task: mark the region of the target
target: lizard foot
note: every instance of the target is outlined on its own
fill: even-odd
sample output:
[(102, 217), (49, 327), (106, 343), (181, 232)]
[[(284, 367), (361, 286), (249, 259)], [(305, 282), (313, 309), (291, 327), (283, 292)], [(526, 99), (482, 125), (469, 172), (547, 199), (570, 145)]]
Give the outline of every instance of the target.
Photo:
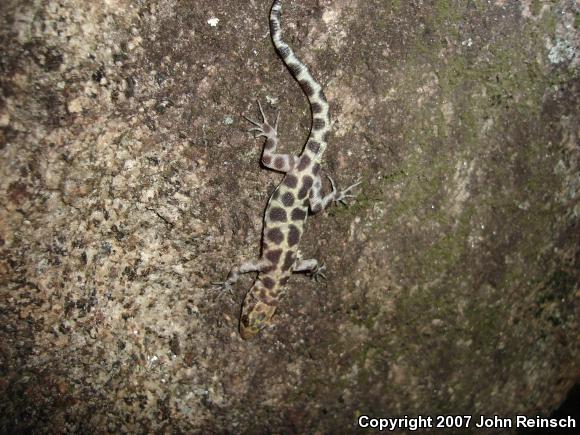
[(329, 176), (327, 176), (331, 184), (333, 193), (333, 201), (336, 203), (341, 203), (347, 206), (346, 199), (351, 198), (355, 198), (355, 195), (349, 193), (352, 189), (359, 185), (362, 181), (359, 179), (358, 181), (347, 188), (339, 192), (336, 187), (334, 180)]
[(249, 129), (250, 132), (256, 132), (255, 137), (259, 137), (274, 138), (277, 136), (277, 132), (279, 117), (279, 112), (277, 113), (275, 122), (273, 126), (269, 123), (263, 110), (259, 100), (257, 101), (262, 120), (262, 122), (259, 122), (245, 116), (243, 117), (249, 122), (256, 126)]
[(224, 291), (228, 292), (232, 297), (233, 295), (233, 289), (231, 285), (226, 281), (222, 282), (212, 282), (211, 284), (213, 289), (220, 291)]
[(309, 274), (310, 278), (317, 282), (319, 282), (321, 279), (326, 280), (327, 278), (325, 274), (326, 268), (325, 264), (321, 264), (323, 265), (318, 266), (310, 273)]

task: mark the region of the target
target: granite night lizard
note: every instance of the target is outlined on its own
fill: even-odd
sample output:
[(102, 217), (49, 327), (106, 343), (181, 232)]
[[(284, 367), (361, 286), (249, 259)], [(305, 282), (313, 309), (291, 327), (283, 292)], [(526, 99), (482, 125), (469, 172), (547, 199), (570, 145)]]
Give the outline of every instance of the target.
[(333, 191), (323, 196), (320, 169), (320, 161), (326, 148), (330, 127), (329, 106), (320, 84), (314, 79), (306, 65), (297, 58), (293, 51), (282, 39), (280, 19), (281, 11), (281, 0), (275, 0), (270, 11), (270, 32), (275, 49), (308, 98), (312, 114), (311, 132), (302, 152), (299, 156), (277, 153), (278, 139), (277, 131), (278, 117), (272, 126), (258, 101), (258, 105), (262, 120), (256, 121), (246, 118), (254, 126), (249, 130), (256, 132), (256, 137), (265, 137), (262, 158), (262, 162), (266, 167), (286, 174), (270, 198), (265, 211), (261, 255), (258, 261), (248, 261), (231, 270), (225, 282), (221, 283), (221, 287), (229, 290), (242, 273), (259, 272), (255, 282), (247, 294), (243, 303), (239, 324), (241, 337), (248, 340), (270, 324), (288, 280), (293, 272), (306, 272), (315, 278), (324, 277), (325, 266), (320, 264), (316, 259), (302, 259), (298, 250), (308, 212), (316, 213), (332, 203), (345, 203), (346, 198), (355, 197), (350, 192), (360, 181), (341, 191), (338, 190), (332, 178), (328, 177)]

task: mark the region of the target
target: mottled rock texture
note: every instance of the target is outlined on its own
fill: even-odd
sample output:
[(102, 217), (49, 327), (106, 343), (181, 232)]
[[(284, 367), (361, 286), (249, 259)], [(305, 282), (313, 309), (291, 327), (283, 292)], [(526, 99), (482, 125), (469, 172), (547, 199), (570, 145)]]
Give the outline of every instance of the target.
[(252, 342), (243, 342), (236, 331), (240, 305), (253, 277), (243, 278), (232, 296), (212, 290), (211, 282), (223, 279), (233, 264), (259, 255), (262, 209), (281, 175), (259, 168), (260, 144), (252, 138), (241, 115), (256, 116), (255, 98), (262, 99), (269, 114), (281, 109), (282, 149), (298, 153), (309, 131), (309, 110), (304, 95), (274, 53), (267, 31), (269, 1), (163, 0), (43, 1), (2, 0), (0, 7), (0, 359), (0, 431), (51, 432), (340, 432), (354, 427), (357, 415), (549, 414), (580, 375), (579, 278), (578, 13), (576, 1), (446, 0), (284, 1), (283, 20), (286, 38), (319, 78), (330, 101), (334, 127), (324, 166), (343, 186), (360, 176), (364, 179), (358, 200), (348, 208), (335, 207), (309, 221), (302, 249), (304, 256), (326, 262), (328, 281), (320, 285), (299, 275), (291, 281), (274, 326)]

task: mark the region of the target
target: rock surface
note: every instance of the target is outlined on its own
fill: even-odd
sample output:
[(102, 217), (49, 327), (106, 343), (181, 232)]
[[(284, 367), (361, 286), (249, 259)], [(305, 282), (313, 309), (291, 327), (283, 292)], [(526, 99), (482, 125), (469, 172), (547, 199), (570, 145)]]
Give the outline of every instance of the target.
[(0, 431), (5, 432), (282, 432), (330, 433), (356, 427), (358, 415), (388, 416), (453, 414), (499, 416), (547, 414), (559, 404), (580, 373), (579, 277), (578, 10), (575, 1), (382, 0), (284, 2), (283, 21), (286, 38), (327, 89), (334, 126), (324, 166), (343, 186), (362, 176), (361, 194), (349, 208), (335, 207), (310, 219), (301, 251), (326, 263), (329, 279), (321, 285), (298, 276), (291, 281), (274, 326), (252, 342), (243, 342), (236, 331), (239, 308), (252, 277), (242, 279), (232, 296), (211, 290), (211, 282), (223, 279), (233, 264), (258, 255), (263, 207), (281, 175), (259, 168), (260, 144), (249, 135), (242, 114), (254, 116), (258, 97), (271, 115), (280, 109), (283, 151), (299, 152), (309, 131), (309, 111), (305, 97), (274, 53), (267, 32), (269, 1), (162, 0), (93, 2), (64, 0), (58, 2), (3, 0), (0, 10), (0, 90)]

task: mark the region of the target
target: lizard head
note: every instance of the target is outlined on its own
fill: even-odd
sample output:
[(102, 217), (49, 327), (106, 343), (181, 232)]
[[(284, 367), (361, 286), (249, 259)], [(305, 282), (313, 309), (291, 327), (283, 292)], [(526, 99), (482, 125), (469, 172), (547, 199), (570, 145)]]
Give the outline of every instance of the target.
[(267, 304), (261, 301), (257, 301), (253, 306), (249, 307), (245, 305), (242, 309), (242, 314), (240, 320), (240, 334), (243, 339), (246, 340), (250, 339), (259, 333), (263, 328), (269, 324), (272, 317), (276, 311), (276, 307)]

